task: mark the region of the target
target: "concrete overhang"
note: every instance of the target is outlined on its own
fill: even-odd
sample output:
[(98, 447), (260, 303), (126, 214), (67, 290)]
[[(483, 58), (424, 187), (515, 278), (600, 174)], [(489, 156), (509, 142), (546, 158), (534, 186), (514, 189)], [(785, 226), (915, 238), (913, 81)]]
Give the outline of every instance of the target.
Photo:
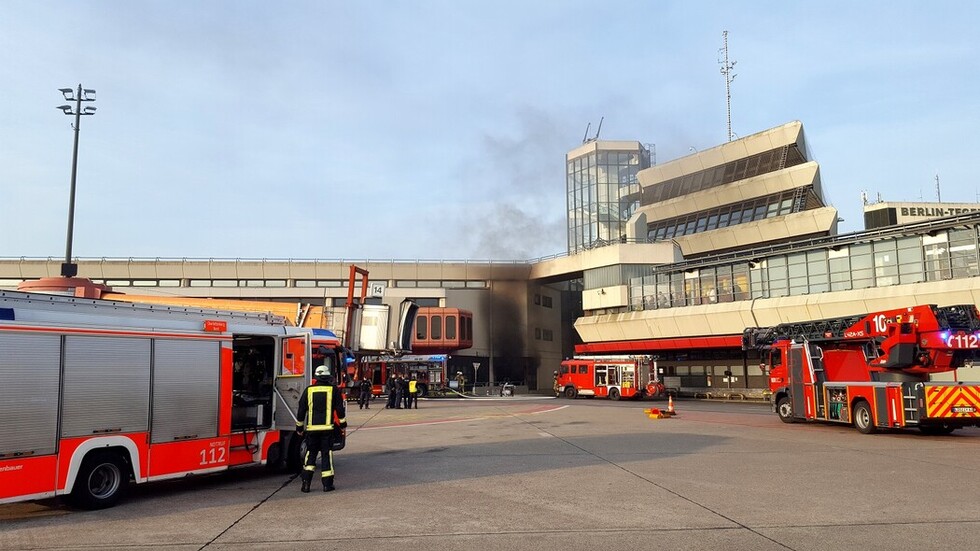
[(567, 256), (540, 261), (530, 266), (530, 279), (535, 280), (558, 278), (565, 276), (575, 277), (581, 274), (584, 270), (608, 266), (628, 264), (668, 264), (683, 261), (683, 256), (673, 242), (659, 242), (657, 243), (642, 243), (614, 244), (593, 249)]
[[(476, 279), (497, 280), (527, 280), (532, 265), (524, 261), (436, 261), (392, 260), (388, 261), (366, 260), (214, 259), (103, 259), (79, 259), (79, 273), (94, 279), (249, 279), (319, 279), (348, 280), (352, 264), (368, 271), (370, 280), (472, 280)], [(57, 276), (60, 272), (60, 259), (21, 259), (5, 263), (5, 269), (24, 279)]]
[(585, 343), (613, 342), (732, 335), (740, 335), (746, 327), (765, 327), (783, 323), (825, 319), (924, 304), (952, 305), (980, 303), (980, 277), (879, 287), (773, 298), (759, 298), (754, 300), (654, 310), (636, 311), (580, 317), (573, 325)]
[(837, 233), (838, 211), (832, 207), (824, 207), (777, 217), (674, 238), (681, 248), (683, 255), (687, 257), (725, 251), (736, 248), (748, 248), (772, 242), (781, 242), (813, 236), (833, 235)]
[(640, 171), (637, 176), (639, 181), (643, 187), (653, 185), (685, 175), (697, 172), (733, 161), (796, 143), (805, 148), (802, 123), (798, 120), (770, 129), (655, 166)]

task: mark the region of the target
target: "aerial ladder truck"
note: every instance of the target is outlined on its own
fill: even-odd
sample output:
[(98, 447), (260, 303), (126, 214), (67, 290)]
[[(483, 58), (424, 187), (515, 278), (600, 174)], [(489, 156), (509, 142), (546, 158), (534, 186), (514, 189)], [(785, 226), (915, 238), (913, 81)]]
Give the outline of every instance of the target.
[(749, 327), (743, 331), (743, 350), (759, 350), (763, 369), (768, 374), (774, 412), (787, 424), (806, 419), (853, 425), (860, 433), (871, 434), (880, 429), (918, 427), (924, 434), (947, 434), (958, 428), (980, 424), (980, 384), (930, 380), (933, 374), (954, 371), (980, 356), (980, 316), (975, 305), (948, 306), (925, 305), (815, 321), (787, 323), (765, 328)]

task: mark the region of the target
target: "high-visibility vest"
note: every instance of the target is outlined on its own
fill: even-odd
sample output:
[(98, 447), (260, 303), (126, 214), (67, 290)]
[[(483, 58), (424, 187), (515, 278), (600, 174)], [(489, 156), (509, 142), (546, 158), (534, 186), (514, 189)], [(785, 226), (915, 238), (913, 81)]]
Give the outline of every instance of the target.
[(410, 393), (416, 393), (417, 391), (417, 381), (413, 380), (412, 379), (409, 383), (408, 388)]
[(315, 385), (308, 388), (306, 397), (308, 408), (305, 423), (305, 430), (312, 431), (320, 431), (331, 430), (334, 428), (332, 411), (333, 407), (333, 387), (328, 385)]

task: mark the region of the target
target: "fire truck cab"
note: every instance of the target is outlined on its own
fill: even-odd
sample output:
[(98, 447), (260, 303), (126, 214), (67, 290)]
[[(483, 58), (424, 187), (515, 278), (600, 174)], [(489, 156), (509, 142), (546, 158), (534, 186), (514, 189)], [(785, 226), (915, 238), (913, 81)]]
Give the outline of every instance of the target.
[(655, 364), (650, 356), (578, 356), (562, 362), (556, 376), (555, 388), (558, 394), (570, 399), (580, 396), (606, 397), (610, 399), (655, 397), (663, 394), (664, 386), (660, 383)]
[[(287, 326), (282, 319), (273, 315), (118, 302), (47, 294), (0, 291), (0, 451), (0, 504), (63, 495), (84, 509), (113, 506), (123, 495), (131, 479), (137, 483), (216, 472), (244, 465), (283, 465), (289, 457), (298, 462), (300, 439), (295, 437), (295, 410), (312, 373), (311, 329)], [(318, 360), (338, 370), (339, 339), (319, 333)]]

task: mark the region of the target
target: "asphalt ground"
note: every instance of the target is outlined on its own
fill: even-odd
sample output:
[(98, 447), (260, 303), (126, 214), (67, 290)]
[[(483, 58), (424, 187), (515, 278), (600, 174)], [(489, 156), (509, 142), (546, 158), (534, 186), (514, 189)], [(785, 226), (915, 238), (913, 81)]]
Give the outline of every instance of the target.
[(782, 424), (766, 405), (677, 401), (678, 417), (651, 421), (642, 410), (663, 403), (515, 398), (488, 400), (422, 400), (418, 410), (385, 410), (378, 402), (369, 410), (350, 409), (348, 448), (336, 454), (337, 492), (301, 494), (296, 477), (253, 469), (131, 487), (129, 498), (110, 510), (77, 512), (55, 501), (0, 506), (0, 549), (162, 549), (199, 550), (318, 549), (361, 550), (402, 548), (451, 550), (688, 549), (706, 550), (975, 549), (980, 531), (980, 509), (976, 505), (980, 456), (980, 429), (966, 429), (947, 436), (924, 436), (912, 431), (863, 436), (850, 427), (810, 424)]

